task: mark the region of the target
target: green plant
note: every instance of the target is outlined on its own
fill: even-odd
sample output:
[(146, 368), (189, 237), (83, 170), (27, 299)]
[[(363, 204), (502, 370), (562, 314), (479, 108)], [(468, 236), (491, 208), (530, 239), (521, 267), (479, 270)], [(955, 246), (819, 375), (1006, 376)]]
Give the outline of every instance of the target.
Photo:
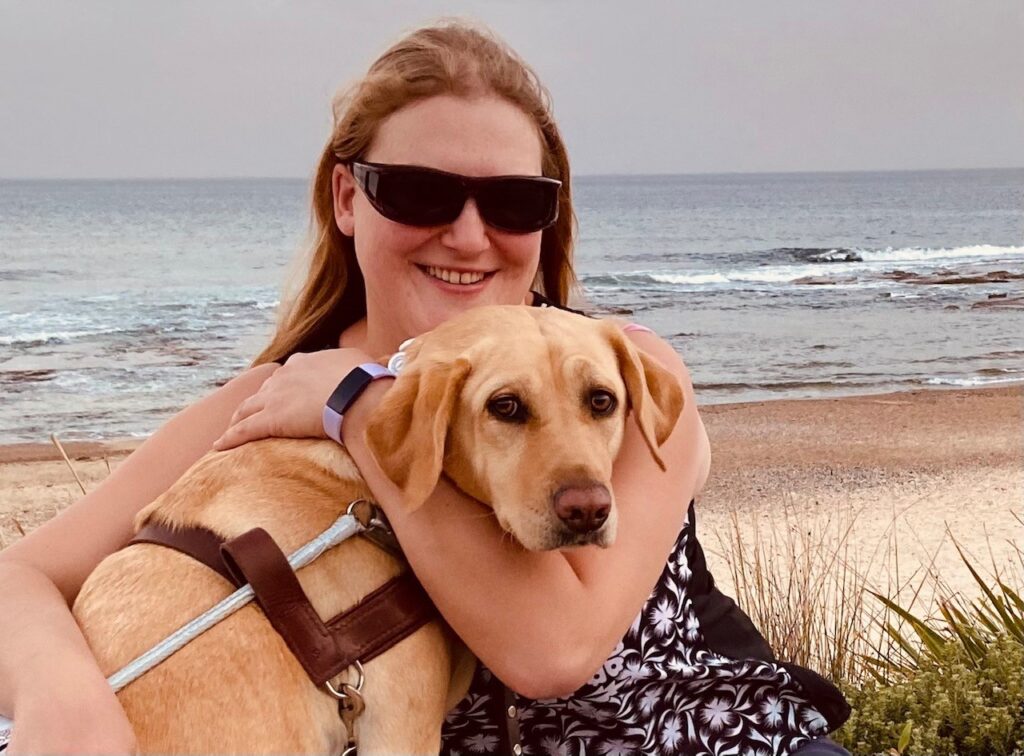
[(1005, 635), (988, 643), (981, 655), (971, 657), (959, 643), (950, 640), (930, 653), (927, 664), (901, 681), (887, 683), (873, 680), (859, 687), (848, 686), (845, 692), (853, 708), (850, 720), (834, 737), (855, 754), (890, 753), (895, 743), (897, 753), (909, 756), (1006, 756), (1024, 750), (1024, 646)]
[(1024, 599), (998, 574), (986, 580), (954, 539), (954, 545), (980, 591), (979, 599), (969, 600), (948, 593), (939, 599), (937, 617), (923, 618), (908, 611), (890, 598), (874, 592), (876, 599), (901, 622), (885, 621), (884, 632), (893, 641), (890, 653), (863, 658), (872, 680), (862, 686), (848, 686), (847, 694), (855, 713), (837, 737), (856, 753), (883, 751), (895, 742), (901, 722), (903, 728), (894, 751), (898, 754), (980, 756), (1019, 753), (1024, 749)]
[(913, 630), (913, 636), (904, 633), (899, 626), (887, 622), (885, 632), (895, 643), (896, 652), (886, 657), (865, 659), (876, 679), (884, 683), (892, 674), (907, 675), (945, 658), (947, 644), (951, 642), (959, 646), (967, 663), (977, 667), (981, 665), (994, 641), (1004, 636), (1024, 647), (1024, 602), (1018, 592), (998, 576), (994, 577), (995, 587), (991, 586), (954, 540), (958, 553), (981, 592), (980, 598), (970, 601), (955, 595), (946, 595), (940, 599), (938, 606), (941, 620), (922, 619), (903, 608), (890, 598), (877, 593), (872, 593), (884, 606), (904, 621)]

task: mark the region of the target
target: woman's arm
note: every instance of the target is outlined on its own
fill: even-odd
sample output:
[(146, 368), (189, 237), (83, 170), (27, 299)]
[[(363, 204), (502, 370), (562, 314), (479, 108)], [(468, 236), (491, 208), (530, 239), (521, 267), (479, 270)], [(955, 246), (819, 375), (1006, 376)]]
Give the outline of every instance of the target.
[(657, 582), (685, 518), (687, 503), (704, 483), (710, 458), (706, 433), (697, 411), (687, 369), (671, 347), (651, 333), (630, 333), (629, 337), (676, 375), (684, 386), (685, 410), (662, 451), (668, 471), (662, 472), (650, 455), (631, 417), (611, 478), (620, 515), (616, 543), (608, 549), (589, 547), (561, 552), (526, 552), (509, 538), (482, 506), (443, 480), (423, 507), (410, 514), (404, 510), (398, 491), (377, 467), (362, 440), (366, 421), (387, 386), (373, 385), (346, 414), (344, 435), (348, 449), (392, 523), (412, 567), (445, 618), (488, 667), (517, 692), (532, 698), (566, 695), (587, 681), (620, 641)]
[[(277, 366), (266, 365), (250, 370), (174, 417), (134, 452), (94, 490), (52, 520), (0, 553), (0, 696), (0, 712), (16, 717), (18, 724), (12, 750), (55, 752), (63, 747), (108, 749), (123, 741), (125, 719), (68, 609), (85, 579), (102, 558), (122, 546), (131, 536), (134, 515), (171, 485), (212, 446), (240, 402), (257, 390)], [(87, 709), (113, 727), (114, 733), (102, 733), (99, 724), (79, 715)], [(39, 731), (43, 722), (50, 731)]]

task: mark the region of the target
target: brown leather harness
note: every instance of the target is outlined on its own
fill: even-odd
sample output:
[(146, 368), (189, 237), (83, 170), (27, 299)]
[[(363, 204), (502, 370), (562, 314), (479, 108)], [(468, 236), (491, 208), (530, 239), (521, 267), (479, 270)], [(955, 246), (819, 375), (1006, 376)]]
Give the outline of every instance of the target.
[[(164, 546), (185, 554), (212, 569), (237, 588), (248, 583), (253, 589), (256, 601), (315, 685), (324, 686), (339, 701), (339, 714), (345, 726), (348, 739), (344, 754), (356, 753), (356, 721), (365, 706), (361, 697), (364, 664), (387, 650), (437, 616), (436, 608), (410, 570), (392, 579), (354, 605), (324, 623), (314, 609), (280, 547), (263, 528), (255, 528), (229, 540), (201, 526), (174, 528), (157, 521), (150, 521), (127, 544), (147, 543)], [(511, 691), (493, 676), (491, 698), (499, 728), (499, 753), (521, 755), (517, 708)], [(378, 509), (365, 501), (349, 509), (365, 528), (360, 534), (401, 559), (401, 549)], [(343, 683), (338, 691), (330, 681), (353, 666), (358, 672), (357, 684)]]
[[(258, 605), (315, 685), (324, 687), (339, 700), (339, 713), (345, 725), (348, 739), (345, 754), (355, 754), (355, 723), (363, 708), (361, 692), (363, 675), (362, 665), (384, 652), (437, 616), (436, 609), (412, 573), (408, 571), (390, 580), (351, 607), (325, 622), (320, 618), (301, 586), (286, 557), (272, 537), (263, 528), (254, 528), (229, 541), (203, 527), (173, 528), (153, 520), (142, 528), (128, 544), (148, 543), (168, 547), (193, 558), (218, 573), (237, 588), (248, 583), (252, 588)], [(359, 672), (356, 685), (345, 683), (338, 688), (331, 684), (332, 679), (353, 666)], [(364, 534), (381, 529), (372, 527), (375, 511), (364, 509), (353, 512), (365, 527)], [(387, 539), (376, 535), (370, 539), (392, 552)]]

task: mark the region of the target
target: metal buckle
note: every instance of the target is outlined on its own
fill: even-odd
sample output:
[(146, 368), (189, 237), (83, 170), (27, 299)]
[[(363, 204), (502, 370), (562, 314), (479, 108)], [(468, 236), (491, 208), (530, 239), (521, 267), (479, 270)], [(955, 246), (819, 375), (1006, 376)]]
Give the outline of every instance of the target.
[(365, 709), (365, 701), (361, 693), (365, 680), (365, 674), (362, 664), (357, 659), (352, 666), (357, 670), (357, 680), (355, 686), (347, 682), (341, 683), (341, 690), (336, 689), (329, 680), (325, 682), (325, 686), (329, 693), (338, 700), (339, 715), (346, 730), (347, 742), (341, 756), (354, 756), (357, 752), (357, 721)]
[(352, 697), (350, 692), (348, 693), (344, 692), (346, 688), (357, 693), (361, 693), (365, 680), (365, 674), (363, 666), (360, 661), (356, 660), (352, 665), (355, 669), (357, 673), (357, 683), (353, 686), (348, 683), (342, 683), (340, 692), (333, 686), (330, 680), (325, 682), (325, 686), (332, 696), (339, 700), (344, 700)]
[(385, 519), (379, 507), (375, 504), (365, 499), (358, 499), (351, 501), (345, 513), (354, 517), (364, 529), (381, 529), (386, 531), (390, 531), (389, 525)]
[(350, 503), (347, 514), (352, 516), (363, 528), (361, 536), (367, 539), (396, 558), (404, 561), (404, 555), (400, 545), (382, 509), (377, 505), (364, 499), (358, 499)]

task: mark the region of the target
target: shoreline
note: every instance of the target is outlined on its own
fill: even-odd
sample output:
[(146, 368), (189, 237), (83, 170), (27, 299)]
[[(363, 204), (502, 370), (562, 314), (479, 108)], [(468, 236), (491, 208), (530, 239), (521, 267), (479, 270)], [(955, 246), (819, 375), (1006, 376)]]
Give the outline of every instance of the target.
[[(700, 411), (712, 443), (711, 475), (697, 502), (697, 530), (712, 570), (725, 593), (734, 593), (729, 567), (739, 549), (757, 543), (779, 555), (772, 569), (785, 570), (787, 550), (806, 537), (803, 546), (843, 552), (843, 561), (856, 567), (878, 590), (894, 590), (909, 599), (928, 573), (937, 574), (949, 589), (971, 597), (979, 592), (956, 549), (958, 543), (986, 575), (994, 569), (1009, 575), (1012, 582), (1024, 581), (1024, 390), (1024, 384), (994, 388), (939, 388), (838, 398), (792, 399), (701, 406)], [(0, 444), (0, 548), (15, 541), (81, 497), (81, 490), (57, 449), (50, 443)], [(92, 490), (143, 440), (119, 439), (62, 442), (85, 489)], [(924, 590), (915, 600), (926, 603), (935, 597)]]
[[(1015, 396), (1024, 404), (1024, 381), (993, 386), (959, 387), (940, 386), (919, 388), (893, 392), (853, 394), (799, 398), (782, 398), (740, 402), (699, 403), (699, 411), (706, 425), (715, 424), (714, 419), (710, 424), (707, 418), (721, 416), (731, 412), (744, 412), (765, 407), (770, 414), (772, 408), (797, 409), (818, 407), (825, 404), (863, 402), (898, 405), (909, 404), (913, 400), (950, 397), (962, 399), (964, 395), (989, 397), (994, 399)], [(71, 460), (88, 460), (124, 456), (139, 446), (147, 437), (116, 437), (70, 440), (59, 439)], [(0, 464), (28, 462), (57, 461), (63, 459), (52, 442), (44, 441), (31, 442), (17, 441), (5, 442), (0, 439)]]

